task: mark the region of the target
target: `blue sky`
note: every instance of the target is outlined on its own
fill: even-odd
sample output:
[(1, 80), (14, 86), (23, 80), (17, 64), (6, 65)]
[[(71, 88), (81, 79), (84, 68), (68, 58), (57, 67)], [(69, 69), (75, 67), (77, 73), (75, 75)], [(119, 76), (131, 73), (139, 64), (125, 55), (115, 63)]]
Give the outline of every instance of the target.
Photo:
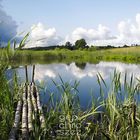
[[(13, 21), (15, 21), (17, 26), (18, 26), (16, 30), (19, 32), (23, 30), (28, 30), (33, 24), (38, 25), (40, 22), (41, 26), (38, 28), (42, 28), (42, 30), (46, 31), (55, 27), (55, 31), (53, 30), (56, 36), (55, 37), (62, 41), (67, 40), (74, 41), (73, 31), (80, 36), (74, 38), (75, 39), (86, 36), (87, 40), (91, 43), (95, 44), (100, 42), (100, 40), (105, 40), (114, 39), (118, 36), (120, 36), (120, 32), (118, 28), (119, 24), (123, 21), (125, 25), (131, 27), (133, 24), (136, 28), (139, 23), (136, 23), (136, 17), (140, 12), (140, 1), (138, 0), (82, 0), (1, 0), (2, 9), (7, 15), (7, 16), (11, 16)], [(110, 32), (109, 38), (102, 38), (107, 34), (104, 34), (100, 37), (96, 37), (92, 33), (93, 37), (87, 37), (93, 32), (89, 30), (97, 31), (100, 35), (98, 29), (100, 24), (102, 25), (101, 30), (108, 32)], [(109, 31), (104, 28), (104, 27), (108, 27)], [(35, 41), (35, 36), (34, 39)]]

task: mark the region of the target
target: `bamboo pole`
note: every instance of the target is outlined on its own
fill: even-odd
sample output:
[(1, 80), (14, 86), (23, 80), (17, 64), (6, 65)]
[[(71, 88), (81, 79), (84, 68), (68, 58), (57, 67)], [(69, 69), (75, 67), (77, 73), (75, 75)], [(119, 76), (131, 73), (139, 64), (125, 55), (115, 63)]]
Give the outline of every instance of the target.
[(19, 99), (16, 110), (14, 123), (13, 128), (12, 128), (10, 133), (9, 140), (16, 140), (16, 137), (17, 131), (19, 127), (20, 120), (21, 116), (22, 102), (21, 99)]
[(45, 126), (45, 119), (43, 113), (42, 107), (40, 103), (40, 99), (38, 90), (36, 86), (35, 87), (37, 98), (37, 105), (40, 117), (39, 120), (40, 118), (41, 128), (44, 128)]
[(28, 85), (25, 85), (23, 93), (23, 103), (22, 116), (22, 138), (23, 140), (27, 140), (28, 138), (28, 124), (27, 126), (28, 121), (27, 118), (28, 120), (27, 115), (27, 99), (26, 98), (28, 90), (27, 91), (28, 87), (25, 87)]
[(32, 110), (31, 97), (31, 86), (29, 84), (28, 89), (28, 97), (27, 95), (28, 99), (28, 126), (29, 132), (33, 130), (32, 119)]
[[(29, 137), (29, 131), (30, 133), (33, 129), (33, 125), (32, 120), (34, 115), (39, 115), (39, 118), (38, 118), (40, 122), (41, 128), (44, 128), (45, 126), (45, 119), (43, 113), (42, 107), (40, 101), (39, 93), (37, 88), (34, 83), (32, 83), (29, 85), (28, 86), (26, 82), (24, 86), (23, 85), (22, 97), (22, 101), (20, 98), (17, 105), (15, 116), (15, 119), (13, 127), (11, 130), (9, 137), (9, 140), (15, 140), (17, 139), (16, 135), (19, 128), (20, 121), (21, 115), (22, 117), (21, 121), (22, 138), (23, 140), (27, 140)], [(33, 114), (33, 110), (34, 112), (36, 114)]]
[(35, 70), (35, 65), (33, 65), (32, 77), (32, 81), (34, 84), (34, 80)]
[[(37, 107), (36, 100), (34, 96), (34, 84), (32, 82), (31, 87), (31, 98), (34, 110), (35, 113), (37, 113)], [(36, 94), (36, 93), (35, 92), (35, 94)]]
[(26, 83), (28, 83), (28, 72), (27, 65), (25, 65), (25, 71), (26, 79)]

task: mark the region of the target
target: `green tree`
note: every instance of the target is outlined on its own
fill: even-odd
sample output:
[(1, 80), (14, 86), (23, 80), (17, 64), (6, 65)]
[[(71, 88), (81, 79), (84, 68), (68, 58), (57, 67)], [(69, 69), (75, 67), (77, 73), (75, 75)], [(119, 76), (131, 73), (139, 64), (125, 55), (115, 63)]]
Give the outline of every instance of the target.
[(65, 47), (68, 49), (72, 50), (73, 48), (72, 44), (68, 41), (65, 43)]
[(87, 48), (87, 44), (85, 40), (86, 39), (80, 39), (75, 42), (75, 47), (76, 49), (83, 48)]

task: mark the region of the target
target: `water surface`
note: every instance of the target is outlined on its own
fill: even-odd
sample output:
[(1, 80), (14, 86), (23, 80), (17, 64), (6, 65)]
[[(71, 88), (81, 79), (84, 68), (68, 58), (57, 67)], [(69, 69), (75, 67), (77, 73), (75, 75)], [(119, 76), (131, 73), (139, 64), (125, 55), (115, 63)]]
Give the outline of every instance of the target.
[[(50, 64), (42, 65), (39, 64), (35, 65), (35, 76), (34, 78), (37, 85), (42, 85), (44, 89), (41, 93), (41, 101), (43, 104), (47, 103), (48, 99), (49, 99), (50, 93), (54, 93), (54, 95), (59, 96), (58, 90), (57, 89), (52, 81), (53, 80), (59, 84), (62, 84), (59, 75), (61, 76), (64, 82), (68, 82), (72, 85), (75, 81), (80, 81), (78, 88), (80, 101), (82, 107), (84, 108), (88, 107), (88, 106), (92, 99), (91, 96), (92, 95), (96, 98), (100, 97), (100, 89), (99, 85), (97, 81), (97, 74), (100, 73), (103, 78), (106, 82), (107, 86), (107, 88), (102, 84), (103, 89), (106, 97), (109, 90), (110, 90), (111, 80), (115, 69), (117, 72), (121, 72), (122, 76), (121, 77), (121, 81), (123, 84), (125, 72), (126, 73), (127, 71), (128, 81), (133, 73), (134, 78), (135, 77), (140, 78), (140, 65), (134, 64), (128, 64), (117, 62), (101, 62), (97, 64), (90, 64), (88, 63), (79, 65), (74, 62), (69, 64), (59, 63), (54, 63)], [(25, 80), (25, 66), (21, 66), (15, 69), (15, 70), (18, 76), (18, 78), (20, 82), (24, 82)], [(32, 74), (32, 67), (30, 64), (28, 67), (28, 76), (29, 80), (31, 80)]]

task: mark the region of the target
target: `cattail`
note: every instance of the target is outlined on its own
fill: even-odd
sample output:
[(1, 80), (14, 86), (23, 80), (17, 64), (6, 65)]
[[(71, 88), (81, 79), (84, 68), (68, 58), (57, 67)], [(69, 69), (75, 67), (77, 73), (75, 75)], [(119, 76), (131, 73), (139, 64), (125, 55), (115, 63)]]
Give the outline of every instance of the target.
[(28, 119), (27, 121), (28, 118), (27, 117), (27, 99), (26, 98), (27, 94), (26, 93), (28, 92), (28, 88), (26, 85), (23, 92), (23, 103), (22, 116), (22, 139), (26, 139), (24, 140), (28, 139), (28, 128), (27, 123)]
[(28, 126), (29, 132), (33, 130), (32, 119), (32, 110), (31, 97), (31, 86), (28, 86)]
[(12, 128), (10, 133), (9, 140), (16, 140), (16, 136), (19, 125), (20, 120), (21, 116), (22, 103), (23, 102), (19, 99), (16, 110), (14, 123), (13, 128)]
[(37, 105), (40, 116), (41, 128), (44, 128), (45, 126), (45, 119), (43, 113), (42, 107), (40, 103), (40, 99), (38, 90), (36, 86), (35, 87), (37, 99)]

